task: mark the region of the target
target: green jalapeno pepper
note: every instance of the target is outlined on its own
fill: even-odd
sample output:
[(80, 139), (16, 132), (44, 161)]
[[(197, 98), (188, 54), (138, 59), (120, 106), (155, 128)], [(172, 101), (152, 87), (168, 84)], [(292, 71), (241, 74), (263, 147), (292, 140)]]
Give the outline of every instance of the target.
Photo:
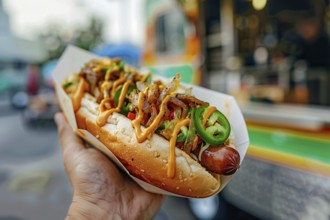
[(204, 141), (212, 146), (216, 146), (224, 144), (226, 140), (227, 140), (229, 136), (231, 131), (231, 127), (229, 122), (225, 116), (219, 111), (217, 110), (209, 117), (208, 121), (204, 127), (203, 122), (203, 114), (205, 110), (208, 107), (204, 106), (196, 109), (195, 113), (193, 115), (195, 127), (199, 136), (201, 137), (203, 141)]
[[(131, 104), (126, 101), (124, 101), (123, 105), (122, 105), (120, 113), (126, 115), (129, 113), (130, 106)], [(118, 106), (119, 100), (120, 94), (121, 96), (122, 87), (120, 88), (116, 91), (114, 98), (114, 101), (116, 105), (117, 106)], [(129, 86), (127, 93), (127, 95), (125, 96), (127, 96), (135, 89), (137, 88), (134, 86)]]

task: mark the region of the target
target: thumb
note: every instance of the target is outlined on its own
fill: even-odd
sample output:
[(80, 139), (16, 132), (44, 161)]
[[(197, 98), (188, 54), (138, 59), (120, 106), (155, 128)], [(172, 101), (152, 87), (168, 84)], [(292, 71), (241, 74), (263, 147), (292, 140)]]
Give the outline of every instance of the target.
[(56, 113), (54, 117), (58, 130), (58, 132), (60, 139), (64, 161), (66, 163), (67, 158), (72, 158), (73, 154), (77, 152), (84, 149), (84, 145), (82, 140), (74, 133), (72, 129), (67, 122), (63, 114), (61, 113)]

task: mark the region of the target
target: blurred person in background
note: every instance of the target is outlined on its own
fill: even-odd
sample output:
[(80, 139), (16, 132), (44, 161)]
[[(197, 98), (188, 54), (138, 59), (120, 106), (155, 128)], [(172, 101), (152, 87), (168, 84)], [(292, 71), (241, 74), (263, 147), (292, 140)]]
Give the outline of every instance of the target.
[(298, 60), (301, 59), (307, 61), (309, 66), (319, 68), (325, 68), (329, 69), (330, 65), (329, 59), (330, 55), (330, 44), (328, 36), (323, 29), (320, 21), (314, 16), (311, 15), (299, 20), (296, 28), (297, 32), (297, 42), (296, 42), (301, 49), (297, 52), (296, 57)]
[[(303, 104), (318, 104), (318, 101), (314, 100), (316, 96), (320, 96), (318, 90), (320, 86), (307, 86), (308, 82), (308, 75), (312, 75), (314, 70), (321, 70), (326, 71), (329, 75), (330, 67), (330, 42), (329, 37), (324, 28), (323, 23), (320, 18), (311, 12), (309, 12), (299, 17), (295, 24), (295, 28), (287, 33), (284, 37), (282, 41), (286, 47), (284, 47), (284, 54), (292, 57), (295, 63), (294, 64), (290, 82), (291, 86), (294, 88), (290, 98), (292, 102)], [(295, 74), (299, 72), (301, 74)]]
[(284, 37), (284, 41), (293, 45), (292, 49), (289, 51), (284, 51), (289, 55), (293, 56), (297, 60), (303, 60), (307, 61), (309, 67), (314, 68), (325, 68), (329, 69), (330, 65), (329, 59), (330, 55), (330, 43), (328, 34), (324, 30), (322, 22), (316, 17), (312, 15), (308, 14), (306, 16), (302, 16), (296, 23), (295, 28), (292, 32), (290, 32)]
[(62, 113), (56, 113), (55, 120), (57, 125), (62, 147), (63, 158), (66, 171), (73, 189), (73, 197), (72, 202), (67, 214), (67, 219), (152, 219), (157, 213), (164, 199), (162, 195), (153, 194), (144, 190), (118, 169), (106, 156), (96, 149), (87, 147), (85, 142), (75, 135), (67, 123)]

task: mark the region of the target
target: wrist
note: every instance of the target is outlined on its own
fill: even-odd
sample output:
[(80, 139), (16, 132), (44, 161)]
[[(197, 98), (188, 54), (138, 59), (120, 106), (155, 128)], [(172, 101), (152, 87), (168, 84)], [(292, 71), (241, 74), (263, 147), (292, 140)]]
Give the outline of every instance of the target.
[(84, 220), (95, 219), (111, 219), (118, 220), (123, 218), (117, 213), (113, 211), (115, 210), (110, 210), (110, 205), (107, 206), (101, 201), (96, 202), (86, 198), (83, 198), (79, 196), (74, 196), (70, 207), (67, 214), (66, 220), (71, 220), (80, 219)]

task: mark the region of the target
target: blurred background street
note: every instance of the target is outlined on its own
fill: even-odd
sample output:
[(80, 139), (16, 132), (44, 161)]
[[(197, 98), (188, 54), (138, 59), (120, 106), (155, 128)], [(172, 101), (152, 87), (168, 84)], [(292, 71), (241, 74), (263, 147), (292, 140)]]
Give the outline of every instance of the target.
[(129, 64), (155, 75), (171, 77), (180, 71), (183, 82), (199, 85), (234, 96), (239, 104), (246, 121), (250, 138), (250, 146), (245, 159), (237, 174), (221, 194), (205, 200), (193, 200), (171, 197), (167, 198), (155, 219), (307, 219), (330, 220), (330, 27), (330, 11), (329, 0), (180, 0), (24, 0), (0, 0), (0, 220), (39, 219), (63, 219), (71, 202), (72, 192), (63, 167), (58, 137), (53, 119), (54, 113), (60, 110), (54, 91), (51, 74), (65, 48), (70, 44), (92, 52), (100, 56), (119, 57)]

